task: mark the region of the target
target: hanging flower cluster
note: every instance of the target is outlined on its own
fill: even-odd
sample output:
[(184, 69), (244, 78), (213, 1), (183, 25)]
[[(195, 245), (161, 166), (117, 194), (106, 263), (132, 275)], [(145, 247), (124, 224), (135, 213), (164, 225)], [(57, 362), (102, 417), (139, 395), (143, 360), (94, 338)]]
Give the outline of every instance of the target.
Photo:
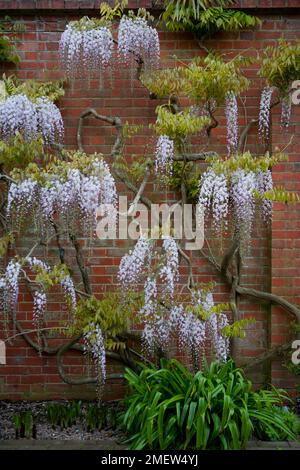
[(281, 126), (286, 129), (288, 128), (290, 122), (292, 107), (292, 101), (290, 95), (288, 95), (282, 99), (281, 119)]
[(106, 355), (103, 336), (101, 329), (99, 325), (94, 323), (89, 323), (88, 328), (83, 335), (84, 347), (84, 354), (91, 354), (94, 364), (96, 371), (98, 386), (100, 386), (105, 383), (106, 375)]
[(22, 267), (20, 262), (14, 259), (8, 263), (4, 275), (1, 279), (0, 277), (1, 302), (4, 312), (6, 319), (11, 312), (15, 323), (17, 303), (19, 292), (19, 278), (21, 271)]
[(36, 104), (38, 131), (42, 136), (44, 143), (50, 145), (55, 142), (61, 142), (63, 139), (64, 131), (64, 127), (62, 117), (59, 108), (52, 102), (48, 99), (44, 97), (37, 98)]
[(142, 273), (145, 268), (150, 265), (153, 251), (153, 245), (151, 240), (142, 236), (138, 240), (133, 250), (126, 254), (122, 258), (119, 266), (118, 277), (119, 282), (124, 286), (129, 286), (138, 282)]
[(120, 58), (126, 63), (128, 63), (129, 58), (133, 56), (137, 60), (142, 60), (146, 68), (157, 68), (159, 63), (160, 51), (159, 37), (156, 29), (150, 26), (144, 18), (139, 17), (131, 18), (123, 15), (119, 25), (118, 36), (118, 53)]
[(36, 220), (39, 220), (44, 228), (48, 226), (55, 212), (62, 216), (67, 218), (70, 214), (79, 214), (82, 225), (85, 229), (95, 229), (97, 218), (97, 212), (100, 206), (101, 211), (101, 215), (109, 214), (112, 219), (116, 221), (117, 213), (117, 195), (115, 183), (108, 166), (103, 160), (96, 157), (90, 157), (89, 164), (89, 170), (90, 174), (85, 174), (84, 170), (70, 166), (65, 175), (61, 175), (59, 171), (55, 172), (45, 173), (43, 182), (34, 180), (31, 176), (10, 185), (8, 194), (7, 213), (8, 218), (17, 220), (32, 213), (36, 215)]
[(198, 202), (198, 208), (204, 209), (204, 213), (211, 210), (213, 218), (214, 225), (217, 231), (220, 231), (222, 224), (226, 227), (227, 223), (227, 218), (229, 210), (229, 194), (226, 175), (222, 174), (218, 175), (210, 168), (201, 176), (201, 187)]
[(76, 295), (74, 283), (71, 277), (72, 276), (66, 275), (61, 281), (61, 285), (66, 298), (70, 306), (70, 310), (73, 318), (74, 318), (76, 310), (76, 303), (77, 305), (76, 299)]
[(176, 242), (174, 238), (167, 236), (169, 237), (164, 237), (162, 247), (165, 254), (164, 265), (160, 268), (159, 272), (159, 276), (162, 282), (165, 292), (166, 292), (172, 299), (174, 295), (175, 283), (178, 279), (179, 275), (178, 268), (179, 270), (179, 263), (178, 248)]
[(210, 342), (217, 361), (226, 361), (229, 355), (229, 339), (223, 333), (223, 328), (228, 325), (228, 321), (227, 317), (224, 313), (215, 311), (213, 297), (211, 292), (198, 290), (193, 292), (191, 305), (185, 307), (181, 304), (175, 304), (169, 309), (159, 306), (157, 299), (157, 292), (152, 280), (148, 279), (145, 285), (145, 304), (143, 308), (140, 312), (144, 317), (144, 328), (142, 338), (148, 352), (152, 353), (158, 347), (165, 351), (168, 347), (170, 342), (171, 335), (178, 335), (181, 348), (186, 349), (196, 357), (199, 356), (201, 349), (204, 349), (208, 340)]
[(77, 22), (71, 22), (63, 33), (60, 40), (59, 50), (61, 61), (68, 75), (73, 76), (78, 74), (82, 75), (86, 75), (91, 72), (96, 72), (105, 69), (110, 63), (112, 59), (114, 46), (113, 39), (110, 28), (92, 19), (85, 18)]
[[(8, 264), (5, 271), (4, 276), (0, 278), (0, 303), (5, 315), (5, 320), (8, 320), (10, 314), (12, 317), (15, 324), (16, 312), (19, 290), (19, 280), (22, 267), (27, 264), (32, 270), (40, 274), (44, 272), (51, 275), (51, 267), (49, 266), (43, 261), (34, 257), (27, 257), (21, 260), (12, 259)], [(44, 286), (43, 282), (38, 281), (39, 285), (38, 289), (33, 293), (33, 322), (39, 332), (44, 315), (46, 311), (47, 303), (46, 287)], [(76, 308), (76, 296), (75, 287), (72, 278), (68, 275), (61, 275), (58, 282), (61, 286), (65, 296), (66, 301), (70, 307), (70, 311), (74, 316)]]
[(261, 97), (260, 103), (259, 120), (259, 132), (262, 139), (262, 140), (267, 141), (269, 137), (270, 127), (270, 120), (271, 100), (274, 89), (271, 87), (265, 87), (262, 92)]
[[(226, 227), (227, 223), (227, 217), (229, 213), (229, 209), (232, 209), (235, 217), (240, 234), (246, 238), (250, 236), (255, 213), (256, 204), (255, 191), (262, 195), (273, 188), (272, 175), (270, 170), (261, 171), (249, 171), (239, 168), (228, 175), (216, 173), (211, 167), (201, 176), (201, 185), (198, 202), (198, 208), (206, 213), (211, 212), (215, 228), (220, 231), (222, 225)], [(272, 202), (263, 198), (262, 207), (262, 213), (265, 221), (270, 220), (272, 213)]]
[(31, 140), (35, 139), (41, 134), (46, 144), (52, 144), (56, 142), (62, 141), (64, 132), (63, 120), (58, 107), (45, 97), (38, 98), (36, 102), (32, 102), (26, 95), (22, 94), (10, 95), (5, 101), (0, 103), (0, 132), (1, 136), (4, 140), (8, 140), (14, 137), (18, 132), (27, 140)]
[(164, 179), (168, 179), (172, 174), (172, 164), (174, 156), (174, 141), (165, 135), (160, 135), (157, 141), (155, 155), (155, 171), (156, 175), (160, 176)]
[(229, 92), (226, 97), (226, 109), (227, 131), (227, 146), (229, 156), (233, 151), (233, 153), (237, 151), (238, 141), (238, 109), (237, 100), (235, 94), (231, 92)]
[(38, 333), (38, 344), (40, 344), (40, 331), (43, 319), (46, 311), (47, 305), (47, 299), (46, 292), (42, 289), (34, 292), (33, 299), (34, 306), (33, 307), (33, 323)]

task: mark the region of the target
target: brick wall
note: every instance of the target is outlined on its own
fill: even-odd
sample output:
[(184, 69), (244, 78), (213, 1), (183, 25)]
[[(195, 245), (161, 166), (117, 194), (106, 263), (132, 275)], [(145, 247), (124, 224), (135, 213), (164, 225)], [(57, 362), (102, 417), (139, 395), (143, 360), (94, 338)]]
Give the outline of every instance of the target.
[[(58, 41), (67, 21), (82, 16), (82, 11), (92, 9), (99, 4), (95, 1), (56, 0), (26, 1), (0, 1), (0, 9), (12, 17), (25, 23), (26, 31), (22, 33), (19, 47), (21, 62), (17, 67), (11, 66), (2, 69), (6, 74), (15, 73), (22, 79), (35, 78), (45, 80), (61, 78), (62, 74), (58, 59)], [(299, 208), (276, 207), (271, 231), (258, 221), (250, 251), (245, 258), (242, 273), (243, 285), (271, 291), (299, 304), (300, 240)], [(85, 108), (91, 106), (104, 114), (121, 117), (124, 122), (147, 124), (155, 119), (154, 109), (159, 103), (150, 99), (141, 84), (132, 79), (130, 73), (123, 69), (115, 69), (111, 75), (103, 79), (76, 80), (68, 85), (65, 97), (59, 101), (66, 128), (65, 144), (69, 148), (75, 148), (77, 123), (80, 112)], [(93, 397), (93, 386), (72, 386), (64, 384), (58, 375), (55, 358), (51, 356), (40, 356), (20, 336), (8, 348), (7, 366), (0, 366), (0, 398), (25, 399), (73, 397)], [(300, 15), (296, 8), (300, 1), (259, 1), (243, 0), (239, 3), (242, 8), (257, 8), (262, 20), (262, 25), (258, 30), (217, 35), (205, 45), (230, 55), (245, 52), (252, 55), (282, 36), (291, 40), (300, 37)], [(261, 305), (247, 299), (241, 299), (240, 308), (245, 317), (250, 316), (257, 318), (256, 324), (249, 328), (247, 339), (240, 343), (241, 356), (246, 360), (264, 351), (266, 347), (284, 342), (289, 335), (289, 316), (277, 308)], [(98, 295), (113, 290), (116, 285), (116, 275), (120, 257), (125, 253), (126, 247), (124, 241), (106, 242), (82, 240), (82, 244), (89, 262), (93, 291)], [(289, 162), (279, 165), (274, 171), (274, 178), (278, 184), (285, 184), (288, 190), (299, 191), (299, 153), (300, 107), (294, 106), (289, 134), (283, 134), (279, 125), (279, 110), (274, 111), (274, 143), (282, 147), (288, 143), (292, 133), (295, 138), (288, 148), (290, 157)], [(173, 66), (172, 54), (182, 59), (188, 59), (202, 54), (198, 45), (189, 34), (160, 32), (163, 65)], [(98, 151), (108, 155), (114, 140), (114, 131), (108, 126), (90, 119), (85, 122), (83, 143), (86, 151)], [(217, 301), (228, 301), (228, 288), (221, 282), (215, 269), (197, 252), (192, 255), (196, 282), (218, 281), (215, 297)], [(264, 377), (283, 387), (294, 388), (296, 380), (281, 366), (281, 360), (252, 372), (253, 381), (260, 383)], [(256, 66), (250, 66), (246, 72), (251, 80), (251, 86), (245, 95), (247, 119), (256, 118), (262, 84), (256, 77)], [(24, 327), (31, 329), (32, 307), (31, 297), (24, 287), (20, 295), (18, 316)], [(53, 291), (48, 308), (48, 324), (53, 326), (65, 310), (60, 294)], [(145, 145), (149, 143), (149, 132), (144, 131), (129, 141), (126, 147), (126, 155), (145, 154)], [(82, 357), (74, 351), (65, 358), (66, 372), (73, 376), (82, 372)], [(219, 112), (221, 125), (214, 133), (214, 149), (222, 151), (226, 142), (226, 130), (224, 124), (224, 113)], [(156, 202), (163, 202), (167, 195), (152, 182), (147, 187), (147, 193)], [(120, 396), (124, 386), (118, 381), (108, 383), (106, 389), (108, 398)], [(254, 129), (248, 136), (247, 147), (256, 152), (259, 148), (257, 134)], [(74, 266), (74, 255), (71, 247), (67, 245), (66, 261)], [(131, 8), (137, 5), (151, 7), (151, 1), (130, 1)], [(22, 239), (21, 250), (30, 244), (30, 233)], [(49, 245), (47, 255), (54, 259), (56, 255), (55, 248)], [(240, 106), (240, 126), (245, 123), (242, 106)], [(184, 265), (181, 272), (183, 283), (186, 278), (187, 271)], [(109, 371), (119, 371), (118, 366), (112, 365)], [(54, 345), (59, 339), (53, 338), (49, 344)], [(126, 192), (120, 183), (117, 190)]]

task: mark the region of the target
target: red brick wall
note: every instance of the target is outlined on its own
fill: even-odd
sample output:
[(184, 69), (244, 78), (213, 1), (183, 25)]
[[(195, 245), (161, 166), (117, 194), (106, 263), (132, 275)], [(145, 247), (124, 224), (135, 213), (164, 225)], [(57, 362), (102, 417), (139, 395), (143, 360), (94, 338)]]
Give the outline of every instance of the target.
[[(57, 51), (59, 38), (68, 20), (83, 14), (80, 10), (92, 9), (99, 4), (95, 1), (76, 1), (47, 0), (43, 1), (0, 1), (0, 10), (7, 10), (11, 16), (24, 22), (26, 26), (19, 45), (21, 63), (16, 67), (11, 66), (1, 69), (7, 73), (16, 73), (20, 78), (55, 79), (62, 77)], [(243, 285), (269, 290), (299, 304), (300, 236), (299, 208), (276, 207), (272, 230), (265, 229), (258, 220), (249, 255), (245, 257), (242, 273)], [(76, 80), (68, 85), (65, 97), (59, 103), (64, 119), (66, 130), (65, 144), (70, 148), (75, 148), (78, 115), (85, 108), (91, 106), (104, 114), (120, 116), (126, 122), (147, 124), (154, 121), (157, 101), (149, 100), (147, 93), (140, 83), (133, 81), (125, 70), (115, 70), (111, 79)], [(71, 386), (64, 384), (58, 376), (55, 357), (41, 357), (19, 336), (7, 350), (8, 358), (6, 366), (0, 366), (0, 398), (20, 399), (76, 397), (93, 397), (93, 387)], [(205, 44), (223, 53), (236, 54), (247, 50), (247, 54), (254, 54), (281, 36), (291, 39), (300, 38), (300, 15), (295, 7), (299, 5), (299, 1), (261, 1), (241, 0), (240, 5), (244, 8), (261, 7), (262, 26), (257, 30), (226, 34), (219, 34)], [(284, 342), (289, 335), (289, 316), (278, 309), (241, 299), (240, 308), (244, 315), (257, 318), (256, 324), (249, 329), (247, 339), (240, 342), (241, 354), (246, 360), (264, 351), (267, 346)], [(86, 240), (82, 242), (89, 262), (93, 290), (97, 295), (114, 289), (119, 260), (126, 250), (124, 242), (104, 243), (98, 240), (89, 245)], [(274, 111), (274, 143), (283, 147), (289, 141), (291, 133), (296, 135), (288, 149), (290, 158), (288, 163), (281, 164), (274, 171), (274, 178), (278, 184), (285, 184), (288, 190), (299, 191), (299, 157), (300, 107), (294, 106), (289, 134), (283, 134), (279, 126), (279, 111)], [(167, 66), (175, 63), (171, 57), (174, 53), (181, 59), (188, 59), (203, 54), (197, 44), (189, 34), (176, 34), (160, 32), (162, 59)], [(99, 151), (109, 155), (115, 132), (108, 126), (92, 120), (86, 120), (83, 143), (87, 151)], [(216, 301), (228, 301), (228, 288), (220, 281), (217, 271), (196, 251), (193, 255), (194, 270), (197, 282), (217, 281)], [(293, 389), (296, 381), (294, 376), (288, 374), (279, 361), (273, 363), (272, 369), (258, 367), (251, 375), (258, 384), (266, 374), (276, 384)], [(252, 85), (245, 95), (247, 119), (256, 118), (262, 84), (256, 77), (257, 66), (251, 66), (246, 70)], [(20, 298), (18, 317), (26, 329), (31, 329), (32, 307), (30, 294), (23, 288)], [(145, 145), (149, 140), (149, 132), (143, 131), (126, 145), (126, 154), (144, 154)], [(59, 293), (54, 293), (50, 300), (48, 315), (49, 325), (54, 324), (65, 308)], [(65, 360), (66, 371), (72, 375), (82, 372), (82, 360), (79, 354), (69, 354)], [(214, 149), (224, 152), (226, 132), (224, 124), (224, 113), (220, 113), (221, 126), (214, 132)], [(165, 200), (165, 194), (154, 184), (149, 184), (147, 191), (156, 203)], [(117, 381), (107, 385), (107, 397), (111, 398), (122, 394), (122, 384)], [(259, 147), (256, 129), (249, 134), (247, 146), (255, 152)], [(66, 261), (74, 266), (74, 255), (69, 244), (66, 254)], [(151, 6), (151, 1), (131, 2), (130, 6)], [(245, 122), (242, 105), (240, 107), (240, 126)], [(50, 246), (47, 253), (54, 258), (57, 252)], [(23, 241), (24, 247), (30, 245), (30, 233)], [(186, 266), (182, 267), (182, 283), (187, 276)], [(118, 190), (124, 191), (123, 185), (119, 185)], [(55, 338), (49, 342), (55, 344)]]

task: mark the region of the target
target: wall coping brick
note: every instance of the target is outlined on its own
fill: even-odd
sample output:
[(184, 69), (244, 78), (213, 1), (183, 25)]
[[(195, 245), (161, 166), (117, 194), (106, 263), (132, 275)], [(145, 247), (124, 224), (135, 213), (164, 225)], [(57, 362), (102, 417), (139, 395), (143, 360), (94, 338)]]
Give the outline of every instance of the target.
[[(50, 11), (65, 10), (68, 12), (80, 10), (98, 10), (101, 0), (0, 0), (0, 11), (5, 10), (6, 12), (19, 11), (25, 12), (40, 11)], [(276, 10), (280, 9), (299, 10), (299, 0), (238, 0), (234, 8), (262, 10)], [(129, 8), (137, 8), (142, 7), (150, 9), (153, 8), (153, 0), (129, 0)], [(154, 8), (159, 11), (159, 5)], [(108, 0), (109, 4), (114, 2)]]

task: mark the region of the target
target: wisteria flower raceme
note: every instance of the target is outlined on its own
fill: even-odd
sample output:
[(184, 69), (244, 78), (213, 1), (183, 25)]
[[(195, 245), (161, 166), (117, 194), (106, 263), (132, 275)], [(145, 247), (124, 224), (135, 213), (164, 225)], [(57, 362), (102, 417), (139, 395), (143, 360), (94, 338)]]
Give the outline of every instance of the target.
[(150, 265), (153, 249), (152, 241), (148, 239), (141, 236), (135, 245), (134, 249), (128, 254), (124, 255), (120, 263), (118, 274), (119, 283), (120, 281), (123, 286), (128, 286), (132, 284), (136, 284), (139, 280), (144, 268)]
[(92, 20), (87, 20), (84, 25), (80, 30), (74, 22), (67, 25), (66, 29), (63, 33), (60, 40), (59, 50), (61, 61), (65, 68), (67, 74), (70, 76), (78, 75), (85, 76), (90, 73), (98, 72), (104, 69), (111, 63), (113, 55), (113, 38), (110, 29), (106, 26), (96, 26)]
[(39, 131), (38, 124), (38, 119), (35, 105), (29, 99), (26, 95), (21, 94), (17, 94), (8, 97), (6, 100), (0, 103), (0, 127), (1, 137), (6, 140), (7, 140), (15, 136), (18, 132), (23, 135), (26, 140), (36, 139)]
[(44, 290), (38, 290), (34, 292), (33, 299), (34, 306), (33, 307), (33, 322), (36, 328), (39, 330), (46, 310), (47, 303), (47, 299), (46, 294)]
[[(217, 232), (221, 232), (222, 225), (226, 229), (229, 210), (233, 210), (239, 232), (245, 237), (249, 237), (251, 232), (257, 202), (255, 195), (256, 190), (262, 197), (266, 191), (273, 189), (272, 175), (270, 170), (262, 171), (247, 171), (241, 168), (235, 171), (230, 175), (218, 174), (210, 167), (201, 177), (199, 196), (198, 203), (198, 208), (203, 210), (205, 214), (212, 214), (214, 226)], [(262, 215), (265, 221), (270, 220), (272, 213), (272, 202), (263, 197), (262, 206)]]
[(36, 102), (32, 102), (26, 95), (20, 94), (10, 96), (0, 104), (0, 133), (3, 139), (8, 140), (14, 137), (18, 132), (27, 140), (35, 139), (40, 135), (42, 136), (45, 144), (52, 144), (63, 140), (64, 129), (62, 117), (58, 107), (47, 98), (43, 97), (38, 98)]
[(174, 295), (175, 283), (178, 280), (179, 274), (178, 270), (179, 266), (179, 260), (177, 243), (173, 237), (164, 237), (162, 247), (165, 254), (165, 261), (159, 272), (159, 276), (163, 284), (163, 289), (171, 298)]
[[(273, 189), (273, 183), (272, 174), (270, 170), (266, 170), (265, 172), (259, 172), (256, 177), (256, 182), (257, 186), (256, 188), (260, 195), (264, 195), (264, 193)], [(272, 213), (273, 203), (272, 201), (267, 199), (268, 198), (263, 198), (262, 205), (262, 212), (263, 218), (266, 222), (270, 221), (272, 217)]]
[(291, 116), (292, 106), (292, 101), (290, 95), (287, 96), (282, 99), (281, 119), (281, 126), (286, 129), (289, 127), (290, 120)]
[(269, 130), (270, 124), (270, 120), (271, 102), (272, 96), (274, 89), (271, 87), (265, 87), (262, 92), (261, 97), (260, 103), (259, 120), (259, 132), (262, 139), (266, 141), (268, 140), (269, 136), (270, 128)]
[(87, 353), (91, 354), (93, 360), (97, 375), (98, 385), (104, 384), (106, 377), (106, 355), (103, 336), (101, 329), (99, 325), (94, 323), (90, 323), (89, 326), (88, 331), (85, 332), (83, 336), (84, 346), (84, 353), (87, 354)]
[(137, 60), (143, 59), (142, 60), (146, 68), (155, 68), (159, 65), (160, 50), (159, 37), (156, 29), (150, 26), (145, 19), (139, 17), (135, 18), (130, 18), (126, 16), (123, 16), (120, 22), (118, 32), (118, 53), (120, 58), (127, 64), (130, 58)]
[(74, 283), (71, 277), (71, 276), (68, 275), (61, 280), (61, 285), (66, 298), (68, 303), (70, 306), (71, 313), (74, 318), (75, 315), (77, 302), (76, 301), (76, 293)]
[(237, 151), (238, 141), (238, 108), (236, 96), (231, 92), (227, 94), (226, 101), (226, 108), (227, 130), (227, 142), (228, 154), (230, 154)]
[(100, 206), (102, 210), (101, 215), (107, 214), (114, 220), (116, 220), (117, 214), (117, 195), (115, 182), (110, 172), (107, 164), (103, 161), (95, 157), (90, 175), (85, 174), (78, 169), (74, 168), (69, 169), (65, 178), (58, 174), (46, 174), (46, 181), (47, 184), (43, 185), (29, 178), (11, 184), (8, 193), (7, 216), (9, 220), (18, 220), (31, 212), (32, 214), (36, 216), (42, 226), (42, 230), (50, 225), (55, 211), (62, 217), (68, 217), (69, 213), (74, 214), (79, 213), (82, 226), (86, 230), (95, 230), (97, 221), (97, 211)]
[(241, 233), (247, 237), (250, 236), (255, 210), (256, 200), (255, 202), (254, 192), (256, 189), (256, 176), (254, 172), (246, 172), (243, 170), (237, 170), (232, 174), (231, 196), (234, 206), (234, 210), (237, 222), (237, 227)]
[(0, 296), (1, 304), (5, 317), (6, 322), (11, 314), (12, 316), (14, 327), (16, 320), (16, 312), (19, 293), (19, 277), (21, 272), (22, 266), (17, 260), (13, 259), (8, 263), (4, 275), (0, 280)]
[(160, 176), (164, 179), (166, 179), (172, 175), (172, 166), (174, 154), (174, 141), (167, 136), (163, 135), (158, 138), (156, 146), (155, 157), (155, 173)]
[(38, 125), (38, 131), (42, 136), (45, 143), (50, 145), (55, 142), (62, 142), (64, 134), (64, 127), (62, 117), (59, 109), (56, 105), (46, 98), (42, 97), (37, 99), (36, 104), (37, 117)]
[[(142, 338), (146, 351), (150, 354), (154, 352), (156, 347), (167, 351), (172, 334), (178, 335), (180, 347), (186, 349), (196, 357), (199, 357), (200, 351), (206, 347), (208, 339), (210, 342), (217, 361), (226, 361), (229, 354), (229, 340), (223, 333), (223, 328), (228, 325), (228, 321), (227, 316), (223, 313), (216, 314), (213, 309), (214, 305), (213, 294), (209, 291), (205, 291), (197, 290), (192, 292), (192, 307), (196, 310), (194, 311), (180, 304), (173, 304), (171, 308), (166, 308), (158, 302), (157, 286), (153, 279), (148, 278), (145, 284), (144, 292), (145, 298), (144, 306), (139, 312), (142, 318), (144, 327), (143, 328)], [(204, 317), (197, 313), (197, 306), (204, 313)]]

